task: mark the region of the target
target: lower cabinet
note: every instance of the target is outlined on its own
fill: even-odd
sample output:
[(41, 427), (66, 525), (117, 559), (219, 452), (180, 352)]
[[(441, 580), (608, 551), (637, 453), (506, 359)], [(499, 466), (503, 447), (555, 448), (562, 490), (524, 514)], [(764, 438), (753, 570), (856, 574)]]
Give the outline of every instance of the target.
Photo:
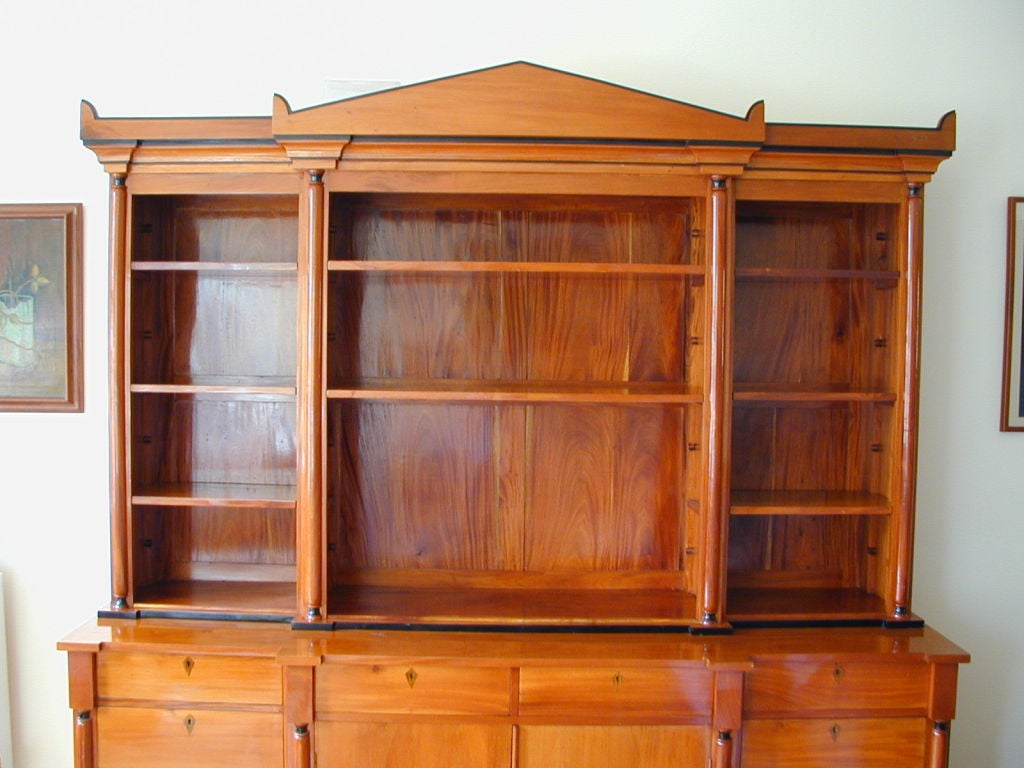
[(457, 722), (392, 722), (388, 721), (350, 722), (323, 721), (316, 725), (316, 765), (321, 768), (508, 768), (511, 764), (512, 726), (507, 724), (485, 724)]
[(931, 629), (739, 630), (731, 636), (700, 637), (668, 634), (527, 634), (367, 631), (299, 631), (283, 626), (196, 623), (188, 631), (152, 620), (106, 621), (84, 627), (59, 645), (68, 653), (76, 768), (706, 768), (947, 768), (950, 722), (954, 716), (958, 666), (970, 657)]
[(622, 725), (530, 725), (519, 728), (517, 763), (520, 768), (665, 768), (704, 768), (708, 765), (710, 728), (703, 726)]

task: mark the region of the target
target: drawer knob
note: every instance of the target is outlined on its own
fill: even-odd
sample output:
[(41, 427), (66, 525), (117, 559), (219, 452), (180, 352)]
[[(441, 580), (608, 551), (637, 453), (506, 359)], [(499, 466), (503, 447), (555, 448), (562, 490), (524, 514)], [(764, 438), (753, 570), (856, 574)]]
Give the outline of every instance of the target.
[(418, 673), (412, 667), (406, 672), (405, 677), (410, 688), (413, 688), (418, 677)]
[(195, 661), (190, 657), (186, 657), (183, 662), (183, 667), (185, 671), (187, 677), (190, 677), (195, 665)]
[(186, 730), (188, 734), (191, 734), (196, 724), (196, 720), (194, 716), (190, 714), (184, 720), (184, 725)]

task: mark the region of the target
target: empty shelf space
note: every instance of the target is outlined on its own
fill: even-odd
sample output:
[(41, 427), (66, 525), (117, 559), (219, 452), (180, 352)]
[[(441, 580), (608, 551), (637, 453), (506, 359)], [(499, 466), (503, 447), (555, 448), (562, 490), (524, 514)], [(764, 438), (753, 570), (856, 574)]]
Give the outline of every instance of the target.
[(842, 621), (881, 620), (885, 615), (885, 607), (882, 598), (858, 589), (823, 588), (766, 589), (745, 588), (728, 590), (727, 607), (729, 620), (735, 623), (749, 622), (830, 621)]
[(296, 585), (291, 582), (182, 580), (156, 582), (137, 589), (133, 608), (140, 611), (175, 613), (232, 614), (262, 616), (289, 616), (294, 613), (296, 605)]

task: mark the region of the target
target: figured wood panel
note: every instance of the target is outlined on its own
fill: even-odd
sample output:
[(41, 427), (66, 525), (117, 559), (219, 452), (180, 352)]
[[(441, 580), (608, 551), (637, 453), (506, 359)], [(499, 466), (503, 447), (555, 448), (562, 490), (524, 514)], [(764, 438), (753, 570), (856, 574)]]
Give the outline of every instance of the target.
[(326, 664), (318, 669), (316, 677), (316, 706), (318, 712), (406, 713), (460, 715), (507, 715), (510, 711), (510, 670), (506, 668), (449, 667), (427, 664), (405, 663), (376, 665), (342, 664)]
[(98, 764), (104, 768), (138, 768), (142, 763), (149, 768), (180, 768), (183, 760), (196, 768), (242, 768), (282, 766), (282, 722), (280, 714), (233, 711), (99, 707), (96, 711), (97, 720)]
[(507, 768), (511, 764), (512, 746), (512, 726), (503, 724), (470, 724), (446, 722), (338, 722), (325, 720), (317, 723), (315, 732), (317, 764), (320, 768), (474, 768)]
[(702, 726), (558, 726), (525, 725), (519, 729), (518, 751), (520, 768), (661, 768), (666, 765), (681, 768), (706, 768), (710, 739), (709, 728)]
[(860, 240), (854, 227), (855, 205), (820, 203), (813, 204), (740, 202), (737, 206), (736, 249), (738, 267), (761, 267), (819, 269), (841, 269), (864, 268), (860, 253)]
[(332, 215), (332, 227), (338, 235), (332, 242), (331, 258), (376, 261), (492, 261), (502, 260), (502, 215), (500, 211), (434, 207), (425, 209), (411, 206), (390, 206), (382, 207), (360, 206), (351, 208), (335, 205)]
[(228, 378), (256, 378), (275, 377), (294, 382), (296, 359), (296, 286), (294, 274), (253, 275), (244, 273), (136, 271), (132, 277), (132, 332), (131, 349), (133, 382), (177, 384)]
[(516, 449), (510, 445), (519, 430), (504, 430), (507, 412), (514, 427), (517, 409), (483, 405), (423, 405), (411, 403), (340, 402), (332, 405), (330, 441), (332, 445), (330, 509), (337, 520), (335, 564), (346, 568), (436, 568), (488, 570), (517, 568), (521, 563), (520, 504), (514, 480), (501, 471)]
[(525, 667), (520, 672), (520, 714), (524, 716), (541, 716), (571, 718), (619, 718), (636, 717), (661, 719), (686, 718), (706, 720), (710, 714), (712, 695), (712, 673), (702, 669), (688, 669), (676, 667), (644, 668), (547, 667), (543, 668)]
[(332, 274), (329, 298), (328, 361), (331, 380), (379, 378), (502, 379), (517, 378), (502, 312), (505, 280), (501, 275), (475, 274)]
[(136, 585), (142, 586), (174, 578), (217, 578), (225, 580), (264, 580), (272, 573), (274, 580), (293, 580), (296, 560), (294, 511), (289, 509), (145, 506), (134, 506), (132, 514), (133, 570)]
[(670, 569), (677, 567), (680, 531), (683, 415), (678, 408), (605, 408), (586, 406), (539, 405), (532, 408), (528, 497), (531, 503), (526, 525), (526, 569), (540, 571), (562, 569), (593, 570), (635, 570)]
[(298, 198), (290, 195), (182, 195), (156, 196), (134, 195), (132, 261), (223, 262), (280, 263), (285, 262), (296, 263), (298, 244)]
[(98, 654), (97, 661), (99, 696), (103, 699), (205, 703), (279, 705), (281, 700), (281, 670), (274, 658), (250, 656), (227, 656), (196, 654), (186, 648), (178, 653), (114, 652)]
[(850, 385), (853, 378), (853, 348), (856, 317), (851, 313), (850, 282), (837, 280), (786, 282), (750, 282), (739, 280), (735, 290), (734, 335), (735, 354), (734, 375), (738, 382), (783, 382), (806, 385)]
[(880, 712), (896, 710), (911, 710), (924, 715), (928, 705), (930, 674), (930, 666), (924, 663), (895, 663), (837, 660), (833, 661), (824, 660), (813, 663), (778, 663), (760, 664), (745, 677), (744, 706), (750, 717), (763, 717), (768, 713), (797, 715), (827, 711), (864, 712)]
[(745, 723), (743, 735), (743, 768), (776, 768), (782, 765), (803, 768), (835, 768), (840, 765), (861, 768), (919, 768), (923, 765), (926, 733), (926, 721), (916, 718), (894, 718), (888, 719), (753, 720)]
[(295, 404), (293, 399), (268, 396), (231, 397), (197, 394), (135, 394), (132, 398), (132, 458), (133, 480), (136, 485), (149, 486), (158, 483), (213, 483), (294, 485), (296, 456), (295, 439)]

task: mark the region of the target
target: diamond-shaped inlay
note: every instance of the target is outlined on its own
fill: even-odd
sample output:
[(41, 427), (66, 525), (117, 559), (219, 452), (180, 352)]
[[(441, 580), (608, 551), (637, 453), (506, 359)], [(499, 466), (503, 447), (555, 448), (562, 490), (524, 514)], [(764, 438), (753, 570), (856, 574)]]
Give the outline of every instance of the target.
[(195, 666), (195, 661), (190, 657), (186, 657), (183, 662), (183, 666), (187, 676), (190, 676)]
[(406, 672), (405, 677), (410, 688), (413, 688), (418, 677), (418, 673), (412, 667)]
[(190, 714), (184, 720), (184, 725), (186, 729), (187, 733), (191, 734), (196, 724), (196, 720), (194, 716)]

